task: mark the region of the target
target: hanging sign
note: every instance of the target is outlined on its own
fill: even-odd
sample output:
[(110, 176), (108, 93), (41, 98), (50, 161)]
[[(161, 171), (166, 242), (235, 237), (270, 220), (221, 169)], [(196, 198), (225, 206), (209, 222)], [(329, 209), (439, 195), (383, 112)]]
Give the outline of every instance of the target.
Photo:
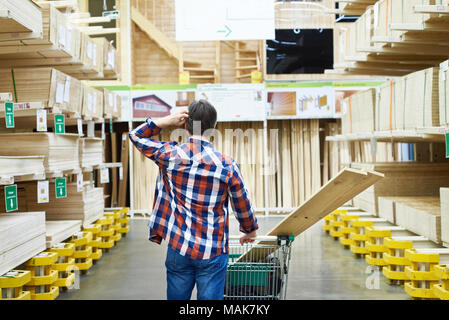
[(38, 181), (37, 190), (38, 194), (37, 195), (38, 203), (48, 203), (49, 201), (49, 181), (47, 180), (43, 181)]
[(38, 109), (36, 113), (36, 131), (41, 132), (46, 132), (47, 130), (47, 113), (45, 109)]
[(65, 132), (65, 116), (62, 114), (58, 114), (54, 116), (55, 128), (55, 133), (58, 134), (64, 134)]
[(8, 185), (10, 186), (5, 186), (4, 190), (5, 198), (6, 212), (9, 212), (18, 210), (18, 202), (17, 189), (17, 185)]
[(15, 127), (14, 116), (14, 106), (12, 102), (6, 102), (5, 105), (5, 114), (6, 128), (13, 128)]
[(56, 178), (55, 181), (55, 188), (56, 198), (64, 198), (67, 196), (66, 183), (66, 178)]

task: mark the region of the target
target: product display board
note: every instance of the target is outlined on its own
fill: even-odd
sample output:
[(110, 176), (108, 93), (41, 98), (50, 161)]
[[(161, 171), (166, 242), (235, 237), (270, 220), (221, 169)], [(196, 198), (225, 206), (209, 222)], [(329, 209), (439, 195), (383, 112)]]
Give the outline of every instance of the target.
[(203, 99), (207, 100), (217, 109), (218, 117), (218, 121), (263, 121), (265, 116), (265, 108), (266, 102), (263, 84), (212, 84), (208, 85), (198, 85), (196, 93), (196, 100)]

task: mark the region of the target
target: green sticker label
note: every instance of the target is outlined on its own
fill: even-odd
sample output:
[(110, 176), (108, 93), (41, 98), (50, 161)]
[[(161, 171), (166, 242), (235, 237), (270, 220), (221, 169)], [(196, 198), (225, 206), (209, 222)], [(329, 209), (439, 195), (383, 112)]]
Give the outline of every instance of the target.
[(55, 188), (56, 198), (64, 198), (67, 196), (66, 187), (66, 178), (56, 178), (55, 181)]
[(65, 116), (61, 114), (59, 114), (54, 116), (55, 128), (55, 133), (60, 134), (64, 134), (65, 132)]
[(17, 185), (12, 185), (8, 186), (5, 186), (4, 190), (5, 196), (6, 212), (9, 212), (18, 210), (18, 204), (17, 189)]
[(12, 102), (6, 102), (5, 105), (5, 114), (6, 128), (13, 128), (15, 127), (14, 116), (14, 106)]
[(110, 133), (114, 132), (113, 131), (113, 122), (111, 118), (109, 124)]
[(446, 154), (446, 158), (449, 158), (449, 132), (445, 134), (445, 138)]

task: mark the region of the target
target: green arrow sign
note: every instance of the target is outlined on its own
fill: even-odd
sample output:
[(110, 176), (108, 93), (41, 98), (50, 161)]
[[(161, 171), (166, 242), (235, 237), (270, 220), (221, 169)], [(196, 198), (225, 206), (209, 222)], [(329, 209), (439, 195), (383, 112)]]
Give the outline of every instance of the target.
[(9, 212), (18, 210), (18, 206), (17, 189), (17, 185), (12, 185), (8, 186), (5, 186), (4, 190), (5, 196), (6, 212)]
[(60, 134), (64, 134), (65, 132), (65, 116), (62, 114), (58, 114), (54, 116), (55, 128), (55, 133)]
[(226, 30), (218, 30), (217, 33), (226, 33), (226, 32), (228, 33), (224, 36), (227, 37), (232, 33), (232, 31), (226, 24), (225, 27)]
[(13, 128), (15, 127), (14, 118), (14, 106), (12, 102), (6, 102), (5, 105), (5, 114), (6, 128)]
[(64, 198), (67, 196), (66, 185), (66, 178), (56, 178), (55, 181), (55, 188), (56, 198)]

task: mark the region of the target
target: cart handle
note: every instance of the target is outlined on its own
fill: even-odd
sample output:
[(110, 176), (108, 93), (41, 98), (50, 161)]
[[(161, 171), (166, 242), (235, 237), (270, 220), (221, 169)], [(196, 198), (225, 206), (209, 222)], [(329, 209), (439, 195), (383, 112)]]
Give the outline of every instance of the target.
[[(250, 238), (251, 240), (260, 241), (277, 241), (278, 237), (276, 236), (258, 236)], [(238, 240), (242, 237), (238, 235), (230, 235), (229, 238), (229, 240)]]

